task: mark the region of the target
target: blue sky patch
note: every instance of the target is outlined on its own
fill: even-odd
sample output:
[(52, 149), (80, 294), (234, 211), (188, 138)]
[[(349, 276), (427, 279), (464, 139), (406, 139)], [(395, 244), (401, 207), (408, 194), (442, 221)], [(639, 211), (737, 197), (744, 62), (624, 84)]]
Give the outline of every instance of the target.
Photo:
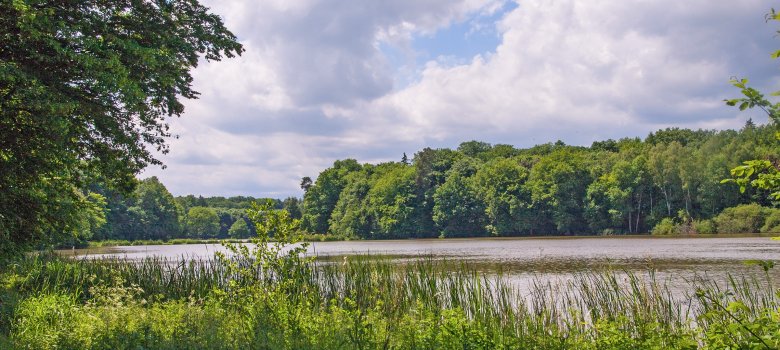
[(412, 45), (417, 55), (416, 64), (423, 65), (429, 61), (445, 57), (454, 63), (467, 63), (476, 55), (494, 52), (501, 42), (501, 35), (496, 28), (496, 24), (504, 15), (518, 6), (513, 2), (504, 4), (500, 9), (489, 15), (483, 15), (477, 14), (462, 21), (454, 23), (448, 27), (440, 30), (432, 35), (416, 35)]
[(379, 49), (385, 57), (395, 73), (395, 82), (396, 88), (404, 88), (417, 81), (419, 72), (428, 61), (436, 61), (446, 66), (467, 64), (477, 55), (494, 52), (501, 42), (501, 33), (497, 32), (496, 23), (518, 6), (515, 2), (508, 2), (492, 14), (487, 15), (476, 13), (458, 22), (453, 22), (450, 26), (441, 29), (432, 34), (423, 34), (417, 33), (413, 38), (412, 47), (413, 53), (407, 52), (400, 48), (384, 42), (379, 42)]

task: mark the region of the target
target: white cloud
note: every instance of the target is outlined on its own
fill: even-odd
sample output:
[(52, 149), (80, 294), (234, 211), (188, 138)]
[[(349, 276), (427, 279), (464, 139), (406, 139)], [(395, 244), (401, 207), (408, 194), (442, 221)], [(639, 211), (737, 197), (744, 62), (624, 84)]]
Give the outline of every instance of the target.
[[(262, 1), (211, 2), (248, 49), (241, 58), (206, 64), (196, 70), (196, 89), (202, 93), (201, 100), (188, 101), (185, 116), (173, 124), (181, 139), (173, 141), (171, 154), (162, 159), (170, 166), (164, 171), (150, 169), (147, 174), (158, 174), (175, 194), (274, 195), (297, 194), (300, 176), (314, 176), (337, 159), (353, 157), (363, 162), (399, 159), (402, 152), (410, 153), (430, 145), (456, 146), (461, 141), (473, 139), (525, 146), (562, 139), (568, 143), (587, 144), (596, 139), (642, 136), (658, 128), (671, 126), (714, 128), (739, 127), (745, 118), (721, 102), (739, 93), (726, 82), (731, 75), (748, 76), (762, 89), (776, 84), (780, 78), (768, 54), (775, 45), (772, 27), (765, 24), (762, 16), (772, 5), (762, 0), (726, 2), (662, 0), (646, 1), (603, 0), (581, 1), (524, 0), (493, 24), (502, 38), (497, 50), (472, 57), (443, 57), (411, 70), (408, 66), (395, 71), (379, 47), (389, 45), (413, 58), (412, 40), (420, 36), (430, 36), (455, 22), (469, 21), (476, 30), (483, 30), (483, 20), (504, 8), (500, 0), (298, 1)], [(410, 73), (417, 75), (407, 87), (393, 85)]]
[[(737, 9), (704, 1), (679, 2), (675, 1), (634, 2), (616, 1), (524, 1), (498, 24), (503, 34), (503, 42), (494, 55), (476, 57), (468, 64), (450, 67), (433, 61), (426, 67), (419, 82), (408, 88), (383, 97), (374, 103), (372, 113), (402, 116), (390, 122), (412, 126), (400, 130), (398, 138), (470, 139), (474, 135), (509, 132), (518, 135), (515, 143), (528, 145), (529, 136), (542, 132), (578, 142), (588, 142), (595, 131), (613, 138), (628, 134), (645, 134), (654, 127), (665, 125), (699, 125), (736, 126), (740, 122), (733, 119), (735, 112), (723, 107), (722, 99), (737, 92), (729, 89), (727, 79), (742, 61), (731, 57), (730, 48), (746, 51), (755, 43), (756, 32), (748, 31), (761, 25), (761, 14), (768, 8), (761, 1), (744, 1)], [(724, 24), (721, 19), (736, 15), (741, 16), (740, 21)], [(712, 43), (730, 39), (734, 41), (717, 45)], [(713, 118), (731, 123), (710, 123)]]

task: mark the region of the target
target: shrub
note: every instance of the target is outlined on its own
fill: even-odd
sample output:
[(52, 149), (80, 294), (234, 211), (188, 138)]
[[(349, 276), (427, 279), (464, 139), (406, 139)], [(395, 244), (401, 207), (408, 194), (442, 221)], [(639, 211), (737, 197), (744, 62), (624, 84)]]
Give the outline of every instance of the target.
[(725, 209), (717, 216), (714, 218), (717, 228), (718, 233), (752, 233), (759, 232), (764, 224), (765, 219), (771, 210), (756, 204), (747, 204)]
[(766, 233), (780, 233), (780, 209), (770, 209), (770, 214), (767, 216), (763, 226), (761, 229), (761, 232)]
[(672, 218), (663, 218), (652, 230), (652, 235), (668, 235), (676, 233), (676, 226)]
[(715, 224), (712, 220), (697, 220), (693, 222), (693, 226), (695, 233), (702, 234), (713, 234), (717, 232)]

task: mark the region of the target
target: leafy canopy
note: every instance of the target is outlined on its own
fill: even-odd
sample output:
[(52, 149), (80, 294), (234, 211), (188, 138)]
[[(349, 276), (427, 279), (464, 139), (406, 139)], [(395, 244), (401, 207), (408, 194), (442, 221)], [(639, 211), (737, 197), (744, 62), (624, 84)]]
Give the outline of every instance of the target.
[[(15, 0), (0, 2), (0, 171), (0, 241), (4, 242), (0, 252), (37, 241), (53, 232), (65, 232), (79, 220), (76, 214), (82, 206), (78, 191), (88, 183), (100, 181), (112, 188), (129, 189), (133, 184), (133, 176), (149, 164), (160, 164), (151, 151), (167, 152), (166, 138), (170, 136), (167, 118), (180, 115), (184, 110), (181, 98), (196, 98), (198, 93), (192, 89), (191, 69), (197, 66), (201, 57), (211, 61), (242, 54), (243, 48), (218, 17), (194, 0), (93, 0), (73, 1)], [(54, 202), (69, 204), (53, 207)]]

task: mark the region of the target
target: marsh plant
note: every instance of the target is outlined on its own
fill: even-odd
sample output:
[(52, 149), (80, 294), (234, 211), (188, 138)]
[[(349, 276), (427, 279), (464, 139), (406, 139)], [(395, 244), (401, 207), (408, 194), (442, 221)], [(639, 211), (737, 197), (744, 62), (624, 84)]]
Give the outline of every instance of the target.
[[(520, 290), (500, 274), (484, 275), (469, 263), (422, 258), (401, 263), (377, 256), (353, 256), (333, 261), (318, 261), (305, 254), (306, 244), (301, 244), (296, 222), (284, 211), (275, 210), (267, 203), (259, 203), (249, 213), (260, 233), (251, 243), (226, 244), (228, 252), (207, 261), (172, 261), (156, 258), (138, 261), (108, 260), (69, 260), (47, 255), (29, 256), (3, 268), (0, 298), (0, 348), (39, 349), (465, 349), (772, 349), (780, 347), (780, 297), (768, 273), (733, 277), (725, 281), (693, 280), (684, 292), (673, 292), (666, 280), (657, 280), (654, 275), (622, 272), (588, 272), (560, 281), (541, 281)], [(767, 272), (771, 263), (757, 263)]]

